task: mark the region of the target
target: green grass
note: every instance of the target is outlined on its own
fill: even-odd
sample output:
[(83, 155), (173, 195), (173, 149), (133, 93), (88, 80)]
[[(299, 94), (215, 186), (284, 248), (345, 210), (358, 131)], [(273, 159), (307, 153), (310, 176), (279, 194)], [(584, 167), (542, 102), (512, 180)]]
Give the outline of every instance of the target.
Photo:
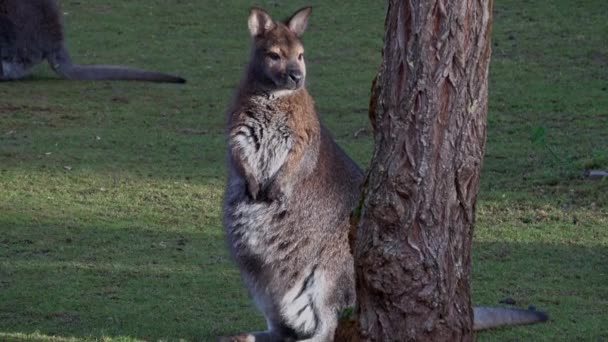
[[(220, 214), (225, 169), (224, 160), (223, 112), (238, 81), (248, 54), (247, 1), (142, 0), (123, 2), (113, 0), (97, 5), (63, 0), (69, 46), (77, 63), (119, 63), (178, 73), (189, 78), (185, 86), (116, 82), (70, 82), (57, 80), (47, 65), (39, 66), (28, 81), (0, 84), (0, 341), (101, 341), (182, 340), (211, 341), (218, 335), (263, 328), (264, 321), (252, 306), (224, 246)], [(608, 181), (586, 181), (580, 177), (585, 168), (608, 169), (608, 10), (604, 0), (538, 2), (507, 0), (495, 3), (487, 150), (481, 182), (473, 256), (473, 302), (496, 305), (501, 298), (512, 297), (521, 306), (533, 305), (552, 314), (547, 324), (480, 333), (479, 340), (608, 341)], [(305, 38), (309, 86), (323, 119), (337, 140), (363, 166), (369, 161), (373, 143), (370, 134), (353, 135), (362, 128), (369, 130), (367, 111), (370, 84), (380, 61), (385, 4), (371, 1), (313, 1), (315, 9)], [(255, 1), (277, 16), (286, 16), (308, 2), (296, 1)]]

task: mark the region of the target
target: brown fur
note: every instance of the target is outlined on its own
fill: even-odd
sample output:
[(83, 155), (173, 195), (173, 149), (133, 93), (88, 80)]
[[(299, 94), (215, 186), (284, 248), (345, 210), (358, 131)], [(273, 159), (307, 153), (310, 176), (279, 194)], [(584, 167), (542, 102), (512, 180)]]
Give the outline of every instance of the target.
[[(297, 68), (305, 74), (305, 66), (303, 58), (304, 49), (298, 37), (285, 23), (272, 22), (272, 30), (265, 30), (263, 39), (254, 39), (254, 44), (248, 69), (243, 81), (237, 93), (232, 109), (228, 111), (228, 118), (229, 136), (234, 136), (238, 130), (238, 126), (248, 115), (248, 111), (257, 105), (251, 101), (256, 101), (256, 97), (263, 96), (270, 98), (274, 96), (271, 92), (273, 85), (269, 85), (260, 80), (260, 73), (265, 72), (279, 78), (284, 76), (290, 68)], [(292, 94), (275, 98), (273, 102), (274, 110), (287, 113), (287, 124), (292, 135), (293, 145), (287, 158), (275, 180), (272, 192), (275, 196), (278, 189), (287, 186), (288, 180), (293, 177), (304, 155), (304, 150), (320, 136), (320, 125), (314, 107), (314, 101), (305, 88), (301, 87), (294, 90)], [(232, 149), (231, 156), (236, 161), (236, 165), (244, 174), (251, 174), (243, 161), (244, 157), (240, 149)], [(283, 59), (280, 63), (276, 63), (269, 58), (269, 53), (277, 54)], [(249, 185), (252, 192), (258, 187), (253, 180), (249, 178)], [(256, 15), (264, 16), (265, 12), (255, 8), (251, 11)], [(269, 20), (269, 17), (262, 17), (261, 21)], [(251, 32), (254, 37), (257, 33)]]
[[(291, 132), (293, 140), (293, 145), (284, 164), (275, 178), (274, 191), (271, 196), (277, 196), (276, 192), (280, 188), (284, 188), (291, 178), (293, 179), (307, 147), (319, 139), (320, 133), (320, 125), (314, 107), (314, 103), (311, 97), (305, 89), (300, 89), (295, 94), (275, 100), (276, 110), (291, 114), (287, 117), (287, 126), (291, 128)], [(235, 123), (242, 122), (242, 119), (247, 116), (247, 109), (252, 107), (246, 103), (239, 103), (230, 115), (230, 135), (235, 136)], [(236, 165), (244, 165), (243, 156), (239, 150), (233, 150), (232, 157), (237, 161)], [(240, 98), (247, 98), (246, 95)]]
[(281, 100), (278, 106), (279, 110), (293, 114), (288, 117), (288, 126), (292, 128), (292, 132), (294, 140), (294, 144), (289, 154), (284, 166), (280, 181), (286, 181), (294, 176), (299, 164), (303, 157), (305, 150), (315, 141), (319, 139), (320, 131), (320, 125), (315, 112), (313, 100), (305, 89), (301, 89), (294, 95)]

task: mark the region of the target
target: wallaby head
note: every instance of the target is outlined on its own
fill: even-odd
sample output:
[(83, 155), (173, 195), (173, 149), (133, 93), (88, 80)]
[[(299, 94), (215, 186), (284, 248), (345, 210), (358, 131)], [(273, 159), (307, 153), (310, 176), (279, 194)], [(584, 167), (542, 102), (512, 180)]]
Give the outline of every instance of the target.
[(248, 71), (248, 75), (255, 86), (264, 91), (276, 95), (287, 94), (304, 86), (306, 74), (306, 67), (304, 57), (304, 49), (300, 37), (305, 30), (312, 7), (306, 7), (295, 12), (290, 18), (283, 22), (273, 20), (268, 13), (259, 8), (252, 8), (248, 20), (248, 28), (253, 40), (252, 53)]

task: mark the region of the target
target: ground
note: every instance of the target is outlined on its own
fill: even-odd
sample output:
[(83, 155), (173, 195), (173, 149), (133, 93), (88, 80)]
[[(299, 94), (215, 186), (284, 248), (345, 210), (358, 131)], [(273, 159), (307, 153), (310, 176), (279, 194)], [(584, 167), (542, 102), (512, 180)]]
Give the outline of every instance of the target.
[[(189, 80), (185, 86), (121, 82), (71, 82), (58, 80), (47, 65), (40, 65), (26, 81), (0, 84), (0, 340), (29, 341), (59, 341), (212, 340), (218, 335), (264, 328), (264, 321), (251, 304), (223, 242), (220, 212), (224, 179), (224, 113), (248, 56), (247, 1), (139, 0), (127, 1), (108, 0), (102, 5), (88, 5), (82, 1), (63, 0), (69, 46), (77, 63), (120, 63), (180, 74)], [(604, 0), (538, 2), (508, 0), (495, 2), (487, 149), (478, 204), (473, 256), (473, 302), (493, 305), (510, 296), (520, 306), (534, 305), (552, 316), (547, 324), (480, 333), (479, 341), (539, 340), (608, 340), (608, 182), (582, 179), (584, 169), (608, 169), (608, 8)], [(383, 28), (384, 3), (368, 1), (312, 1), (314, 9), (305, 39), (309, 87), (322, 118), (337, 140), (364, 168), (369, 161), (373, 143), (367, 116), (369, 89), (379, 62)], [(282, 18), (308, 3), (297, 1), (255, 1), (274, 15)]]

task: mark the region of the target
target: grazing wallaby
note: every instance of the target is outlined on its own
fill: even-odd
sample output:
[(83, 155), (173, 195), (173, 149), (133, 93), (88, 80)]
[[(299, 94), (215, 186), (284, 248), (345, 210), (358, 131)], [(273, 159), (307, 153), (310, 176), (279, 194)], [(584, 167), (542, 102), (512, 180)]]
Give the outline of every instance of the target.
[[(253, 41), (250, 63), (232, 105), (227, 114), (229, 175), (225, 195), (223, 218), (228, 243), (246, 284), (258, 308), (266, 317), (268, 330), (226, 338), (230, 341), (332, 341), (340, 310), (355, 304), (354, 261), (349, 249), (348, 234), (350, 213), (360, 195), (364, 174), (332, 139), (317, 117), (312, 99), (305, 88), (306, 71), (303, 46), (299, 38), (306, 28), (311, 8), (303, 8), (284, 22), (276, 22), (262, 9), (252, 8), (247, 22)], [(474, 312), (476, 330), (502, 325), (532, 323), (546, 319), (545, 315), (536, 311), (477, 307)]]
[(62, 17), (58, 6), (55, 0), (0, 0), (0, 80), (13, 80), (22, 78), (28, 75), (32, 67), (47, 59), (54, 72), (65, 78), (77, 80), (126, 80), (181, 83), (186, 81), (182, 78), (166, 74), (119, 66), (105, 65), (83, 65), (73, 64), (65, 43), (63, 29)]

